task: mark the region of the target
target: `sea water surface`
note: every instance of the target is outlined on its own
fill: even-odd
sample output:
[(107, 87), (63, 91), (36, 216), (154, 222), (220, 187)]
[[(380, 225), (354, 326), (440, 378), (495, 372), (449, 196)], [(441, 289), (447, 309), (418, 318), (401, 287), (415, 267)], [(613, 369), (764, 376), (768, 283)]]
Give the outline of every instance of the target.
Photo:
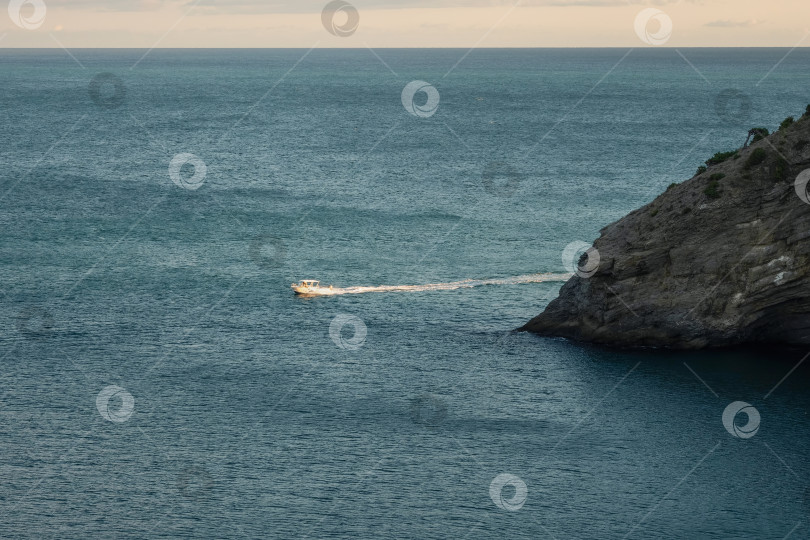
[[(810, 532), (808, 377), (803, 350), (682, 353), (610, 350), (514, 332), (553, 299), (563, 281), (530, 277), (568, 272), (561, 255), (572, 242), (593, 242), (601, 228), (651, 200), (671, 183), (685, 180), (714, 152), (739, 147), (753, 125), (775, 129), (785, 116), (802, 114), (810, 100), (810, 51), (801, 49), (473, 50), (433, 50), (151, 50), (74, 50), (5, 50), (0, 51), (0, 328), (0, 536), (11, 538), (746, 538), (806, 538)], [(371, 287), (357, 293), (305, 299), (292, 295), (290, 282), (314, 278), (338, 288)], [(759, 412), (759, 430), (745, 432), (746, 414), (724, 427), (723, 412), (738, 400)], [(419, 92), (415, 109), (401, 93), (412, 80), (433, 86), (438, 105)], [(399, 285), (446, 285), (397, 290)]]

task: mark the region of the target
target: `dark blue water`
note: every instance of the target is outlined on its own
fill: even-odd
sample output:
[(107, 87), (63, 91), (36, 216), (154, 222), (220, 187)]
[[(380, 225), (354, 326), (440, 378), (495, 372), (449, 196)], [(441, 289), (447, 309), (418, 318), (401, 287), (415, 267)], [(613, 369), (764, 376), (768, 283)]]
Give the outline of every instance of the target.
[[(602, 227), (652, 199), (672, 182), (685, 180), (713, 152), (740, 146), (750, 126), (776, 127), (785, 116), (801, 114), (810, 100), (810, 51), (797, 49), (767, 76), (788, 50), (682, 50), (694, 69), (675, 50), (598, 50), (477, 50), (451, 71), (465, 50), (379, 50), (383, 63), (367, 50), (154, 51), (132, 69), (144, 51), (73, 51), (81, 66), (60, 50), (0, 51), (0, 236), (0, 356), (0, 536), (12, 538), (786, 538), (807, 538), (810, 517), (808, 412), (810, 395), (803, 350), (702, 353), (621, 352), (509, 332), (540, 312), (561, 286), (559, 281), (509, 284), (511, 277), (564, 270), (561, 252), (573, 241), (592, 242)], [(361, 294), (309, 299), (294, 297), (288, 285), (306, 277), (339, 287), (421, 284), (504, 278), (505, 284), (437, 291)], [(751, 438), (734, 437), (723, 425), (723, 410), (735, 400), (750, 403), (761, 415), (760, 430)], [(401, 90), (414, 79), (433, 84), (441, 98), (431, 117), (412, 116), (402, 105)], [(171, 180), (170, 162), (184, 152), (202, 160), (178, 169), (179, 185), (206, 168), (199, 189), (185, 189)], [(737, 89), (736, 117), (717, 97)], [(519, 479), (500, 491), (491, 483), (504, 473)]]

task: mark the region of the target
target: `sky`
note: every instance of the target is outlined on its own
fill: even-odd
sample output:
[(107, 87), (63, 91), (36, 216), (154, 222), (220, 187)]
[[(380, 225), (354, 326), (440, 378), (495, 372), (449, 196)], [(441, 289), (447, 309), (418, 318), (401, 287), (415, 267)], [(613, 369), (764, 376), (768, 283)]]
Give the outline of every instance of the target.
[(619, 47), (810, 46), (810, 0), (342, 0), (339, 6), (326, 0), (8, 0), (8, 13), (0, 13), (0, 47), (265, 47), (327, 48), (332, 47), (382, 48), (390, 47)]

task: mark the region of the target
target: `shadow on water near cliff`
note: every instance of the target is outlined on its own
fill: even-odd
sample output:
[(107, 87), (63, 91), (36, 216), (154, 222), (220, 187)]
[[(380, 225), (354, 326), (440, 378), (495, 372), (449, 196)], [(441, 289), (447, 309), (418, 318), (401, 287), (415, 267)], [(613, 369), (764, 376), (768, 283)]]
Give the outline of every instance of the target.
[(768, 395), (778, 387), (781, 391), (789, 393), (810, 391), (810, 348), (791, 346), (755, 344), (723, 348), (696, 350), (682, 350), (658, 348), (619, 348), (554, 337), (533, 336), (533, 339), (554, 343), (554, 347), (572, 352), (579, 351), (595, 361), (634, 364), (641, 361), (649, 369), (663, 373), (674, 369), (691, 371), (694, 377), (700, 377), (711, 385), (713, 381), (732, 390), (736, 387), (762, 391), (763, 396)]

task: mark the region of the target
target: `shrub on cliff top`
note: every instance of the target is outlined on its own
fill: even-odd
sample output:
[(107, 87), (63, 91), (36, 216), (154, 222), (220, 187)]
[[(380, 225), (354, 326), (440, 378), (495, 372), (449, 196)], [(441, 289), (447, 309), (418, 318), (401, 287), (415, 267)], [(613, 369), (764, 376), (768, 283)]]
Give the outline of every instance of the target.
[(793, 124), (795, 120), (793, 116), (788, 116), (780, 125), (780, 130), (783, 130), (787, 128)]
[(776, 182), (780, 181), (784, 181), (788, 179), (789, 171), (789, 164), (784, 158), (780, 157), (775, 165), (773, 169), (772, 176), (772, 180)]
[(745, 168), (749, 169), (764, 162), (767, 157), (767, 152), (762, 148), (756, 148), (751, 154), (747, 160), (745, 164)]
[(696, 175), (699, 175), (707, 171), (707, 167), (703, 165), (700, 165), (697, 170)]
[(810, 105), (808, 105), (806, 109), (805, 116), (810, 116)]
[(710, 166), (719, 164), (737, 155), (737, 150), (733, 151), (725, 152), (720, 152), (716, 153), (713, 157), (706, 161), (706, 164)]
[(704, 194), (710, 199), (716, 199), (720, 197), (719, 184), (717, 181), (711, 181), (705, 189)]
[(769, 130), (766, 128), (759, 127), (761, 128), (754, 128), (750, 131), (755, 134), (754, 135), (752, 142), (753, 143), (757, 142), (763, 139), (769, 135)]

